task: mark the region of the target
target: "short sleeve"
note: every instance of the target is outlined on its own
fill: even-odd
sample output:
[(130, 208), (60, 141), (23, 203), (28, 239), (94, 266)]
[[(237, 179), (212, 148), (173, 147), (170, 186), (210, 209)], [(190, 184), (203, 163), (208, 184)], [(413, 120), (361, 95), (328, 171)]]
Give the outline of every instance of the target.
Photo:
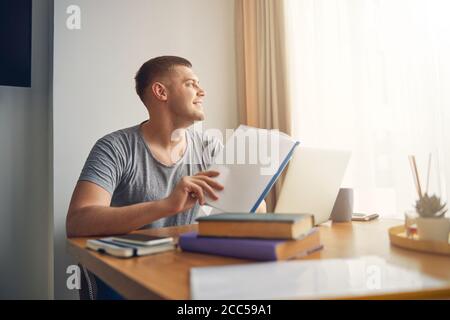
[(88, 157), (85, 163), (79, 178), (79, 181), (88, 181), (97, 184), (112, 195), (117, 186), (120, 182), (124, 166), (120, 152), (114, 147), (113, 142), (104, 137), (98, 140), (90, 152)]

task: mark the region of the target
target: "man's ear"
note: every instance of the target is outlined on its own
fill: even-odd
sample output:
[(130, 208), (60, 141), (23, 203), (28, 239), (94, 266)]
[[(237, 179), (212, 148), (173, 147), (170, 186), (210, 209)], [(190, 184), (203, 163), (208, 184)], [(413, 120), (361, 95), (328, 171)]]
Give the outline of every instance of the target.
[(154, 82), (151, 87), (151, 89), (155, 97), (159, 100), (163, 101), (167, 101), (167, 89), (164, 84), (163, 84), (160, 82)]

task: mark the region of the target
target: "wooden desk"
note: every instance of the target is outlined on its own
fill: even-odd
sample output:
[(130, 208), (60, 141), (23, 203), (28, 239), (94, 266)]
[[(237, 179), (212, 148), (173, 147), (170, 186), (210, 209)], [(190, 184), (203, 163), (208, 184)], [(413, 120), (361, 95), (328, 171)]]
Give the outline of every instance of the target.
[[(68, 239), (68, 252), (91, 271), (97, 275), (126, 298), (131, 299), (190, 299), (189, 270), (193, 267), (246, 263), (249, 261), (244, 260), (184, 252), (178, 250), (161, 254), (130, 259), (120, 259), (100, 254), (85, 248), (86, 238)], [(381, 296), (373, 296), (365, 298), (450, 298), (450, 257), (423, 253), (407, 250), (390, 245), (387, 231), (389, 227), (402, 224), (401, 220), (376, 220), (368, 222), (358, 222), (333, 224), (329, 222), (320, 226), (320, 235), (325, 248), (303, 259), (351, 258), (366, 255), (377, 255), (396, 265), (415, 270), (419, 270), (424, 273), (447, 281), (448, 286), (442, 289), (403, 294), (393, 294)], [(137, 232), (151, 235), (166, 236), (177, 236), (182, 233), (197, 230), (197, 225), (188, 225), (159, 229), (153, 229)]]

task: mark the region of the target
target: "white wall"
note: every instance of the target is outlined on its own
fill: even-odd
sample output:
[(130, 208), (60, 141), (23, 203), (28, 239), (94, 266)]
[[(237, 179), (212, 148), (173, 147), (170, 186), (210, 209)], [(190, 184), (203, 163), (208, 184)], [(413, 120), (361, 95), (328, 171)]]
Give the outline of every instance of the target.
[[(65, 253), (65, 218), (72, 191), (89, 150), (97, 139), (112, 131), (137, 124), (146, 119), (147, 114), (134, 91), (133, 77), (140, 65), (151, 57), (170, 54), (186, 57), (193, 63), (193, 67), (207, 93), (205, 102), (206, 114), (205, 128), (234, 128), (237, 124), (235, 66), (234, 21), (234, 0), (135, 0), (131, 1), (115, 0), (59, 0), (55, 2), (54, 49), (54, 112), (53, 116), (54, 142), (54, 210), (55, 270), (55, 298), (73, 298), (77, 296), (65, 288), (66, 272), (67, 265), (74, 263)], [(67, 30), (66, 25), (66, 7), (74, 4), (81, 8), (81, 30)]]
[(32, 88), (19, 88), (0, 86), (0, 299), (50, 299), (53, 293), (52, 260), (52, 236), (53, 232), (50, 202), (50, 186), (51, 158), (49, 154), (50, 136), (49, 69), (51, 65), (51, 20), (52, 0), (32, 0)]

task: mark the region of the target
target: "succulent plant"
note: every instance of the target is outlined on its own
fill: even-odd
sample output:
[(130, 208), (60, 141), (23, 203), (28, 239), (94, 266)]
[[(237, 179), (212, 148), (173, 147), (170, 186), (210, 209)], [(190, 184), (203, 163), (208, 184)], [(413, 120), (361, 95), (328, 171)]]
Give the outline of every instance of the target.
[(416, 201), (415, 207), (417, 212), (421, 217), (430, 218), (442, 218), (447, 211), (446, 207), (446, 203), (442, 204), (440, 198), (435, 195), (429, 196), (426, 192), (422, 197), (422, 198)]

